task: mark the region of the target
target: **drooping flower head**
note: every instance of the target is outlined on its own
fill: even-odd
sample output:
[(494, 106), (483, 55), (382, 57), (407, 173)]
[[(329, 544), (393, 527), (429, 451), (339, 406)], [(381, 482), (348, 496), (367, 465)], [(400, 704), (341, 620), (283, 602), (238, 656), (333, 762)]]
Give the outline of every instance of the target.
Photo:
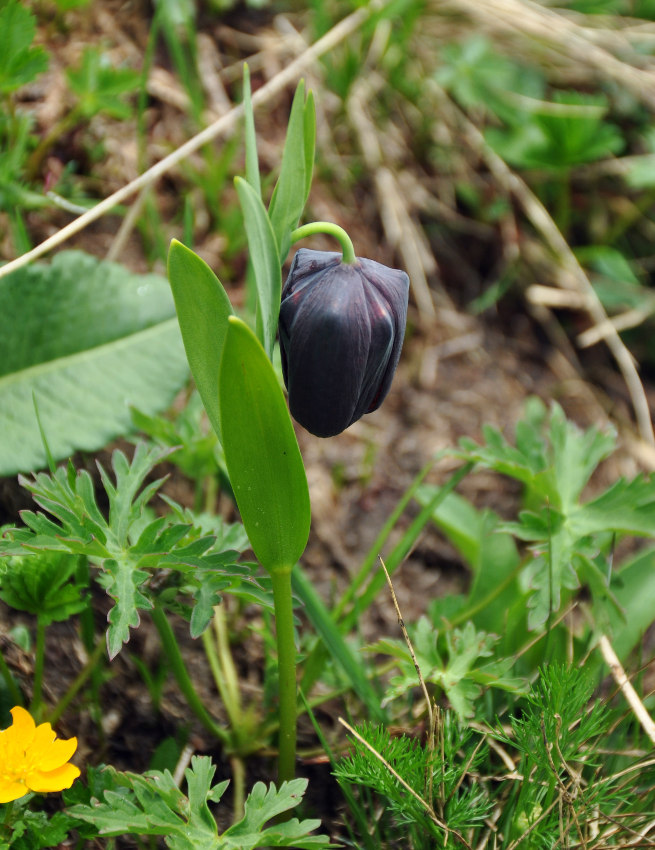
[(296, 254), (282, 292), (279, 325), (283, 377), (288, 390), (291, 414), (301, 425), (316, 436), (327, 437), (340, 433), (364, 415), (377, 409), (389, 391), (402, 348), (407, 314), (409, 279), (405, 272), (389, 268), (371, 260), (358, 258), (354, 263), (344, 263), (340, 253), (300, 249)]
[(29, 713), (19, 705), (11, 710), (13, 724), (5, 730), (0, 730), (0, 803), (6, 803), (20, 798), (30, 791), (37, 792), (59, 791), (70, 787), (81, 772), (77, 767), (68, 763), (77, 747), (77, 738), (58, 739), (50, 724), (44, 723), (37, 726)]

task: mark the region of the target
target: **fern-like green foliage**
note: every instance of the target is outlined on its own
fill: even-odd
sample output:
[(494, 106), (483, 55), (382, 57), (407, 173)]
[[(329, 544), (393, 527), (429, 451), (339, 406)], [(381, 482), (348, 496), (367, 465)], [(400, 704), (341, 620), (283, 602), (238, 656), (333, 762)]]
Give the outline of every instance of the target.
[[(605, 703), (591, 699), (594, 685), (591, 675), (583, 669), (561, 665), (545, 666), (528, 693), (494, 729), (467, 726), (452, 712), (439, 713), (431, 745), (405, 735), (395, 736), (386, 728), (364, 724), (356, 730), (378, 756), (359, 740), (351, 740), (351, 753), (337, 762), (334, 772), (340, 783), (347, 783), (371, 820), (375, 819), (386, 846), (401, 846), (410, 850), (430, 850), (437, 846), (453, 850), (464, 847), (525, 847), (534, 850), (551, 850), (556, 847), (582, 847), (592, 850), (629, 846), (639, 830), (648, 829), (655, 803), (655, 766), (648, 750), (640, 762), (624, 754), (626, 740), (640, 740), (634, 732), (617, 734), (617, 722)], [(362, 788), (372, 789), (375, 797), (367, 799)]]
[[(40, 473), (29, 479), (21, 477), (21, 482), (44, 512), (25, 511), (21, 516), (26, 526), (8, 529), (0, 542), (0, 555), (22, 556), (20, 561), (7, 561), (2, 576), (2, 587), (9, 603), (30, 611), (18, 596), (18, 586), (28, 574), (38, 573), (29, 563), (29, 553), (58, 553), (59, 557), (84, 556), (101, 569), (96, 578), (114, 602), (108, 617), (109, 625), (107, 639), (110, 657), (114, 657), (129, 638), (130, 629), (139, 625), (139, 611), (151, 609), (153, 596), (149, 582), (155, 570), (167, 570), (169, 577), (162, 588), (168, 601), (176, 599), (180, 587), (191, 601), (177, 606), (191, 618), (191, 632), (196, 637), (206, 628), (222, 592), (229, 591), (272, 607), (271, 593), (253, 579), (251, 565), (237, 563), (239, 551), (218, 545), (217, 534), (209, 534), (193, 523), (193, 515), (167, 500), (172, 510), (167, 516), (153, 518), (148, 505), (165, 478), (145, 482), (155, 468), (171, 451), (139, 443), (130, 462), (120, 450), (112, 454), (113, 479), (99, 463), (98, 468), (109, 505), (107, 518), (98, 507), (92, 477), (84, 470), (76, 471), (72, 465), (61, 467), (53, 474)], [(28, 588), (22, 594), (36, 593)], [(71, 593), (63, 587), (59, 593)], [(240, 548), (245, 548), (243, 534)]]
[(320, 821), (291, 819), (267, 827), (267, 822), (299, 805), (307, 787), (307, 780), (299, 779), (283, 783), (278, 790), (271, 782), (268, 788), (261, 782), (256, 783), (245, 802), (244, 816), (220, 835), (208, 803), (219, 804), (230, 781), (212, 784), (216, 768), (208, 757), (193, 756), (190, 768), (186, 768), (187, 796), (178, 788), (169, 771), (150, 771), (143, 775), (121, 773), (110, 767), (105, 769), (105, 786), (99, 798), (68, 807), (68, 815), (94, 825), (102, 836), (137, 835), (163, 836), (166, 846), (173, 850), (250, 850), (259, 847), (293, 847), (297, 848), (332, 847), (327, 836), (309, 834), (320, 826)]
[[(522, 779), (513, 785), (504, 809), (501, 828), (511, 840), (529, 830), (531, 849), (551, 848), (555, 839), (558, 846), (621, 847), (646, 816), (655, 796), (652, 765), (647, 769), (650, 792), (642, 799), (625, 792), (619, 777), (631, 774), (631, 769), (613, 774), (609, 768), (622, 763), (601, 753), (608, 746), (612, 718), (606, 706), (599, 701), (589, 702), (594, 683), (584, 669), (553, 665), (543, 669), (520, 711), (510, 718), (511, 734), (499, 729), (493, 733), (495, 739), (518, 751), (517, 773)], [(612, 842), (605, 844), (605, 833), (612, 836)]]
[[(370, 746), (384, 758), (384, 763), (357, 739), (351, 740), (351, 754), (337, 763), (335, 774), (340, 783), (371, 788), (383, 799), (385, 806), (407, 841), (405, 846), (420, 850), (435, 847), (435, 839), (444, 840), (444, 833), (459, 833), (483, 822), (489, 813), (491, 803), (487, 791), (470, 781), (469, 773), (483, 760), (485, 751), (482, 746), (467, 761), (462, 754), (467, 749), (471, 750), (472, 731), (457, 722), (453, 715), (445, 713), (439, 749), (426, 748), (418, 739), (404, 735), (395, 737), (384, 727), (364, 724), (356, 730)], [(453, 846), (461, 846), (456, 838)], [(450, 843), (437, 845), (451, 847)], [(408, 792), (407, 785), (414, 793)]]

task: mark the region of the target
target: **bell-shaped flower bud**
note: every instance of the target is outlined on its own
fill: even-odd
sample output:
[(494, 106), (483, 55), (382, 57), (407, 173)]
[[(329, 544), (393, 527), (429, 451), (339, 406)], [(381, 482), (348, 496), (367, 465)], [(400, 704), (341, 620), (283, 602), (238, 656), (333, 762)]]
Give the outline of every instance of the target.
[(405, 272), (388, 268), (372, 260), (357, 258), (353, 264), (343, 263), (341, 253), (300, 249), (296, 254), (282, 292), (279, 329), (283, 376), (288, 390), (291, 414), (308, 431), (319, 437), (333, 436), (343, 431), (366, 413), (376, 410), (387, 395), (400, 357), (407, 315), (409, 279)]

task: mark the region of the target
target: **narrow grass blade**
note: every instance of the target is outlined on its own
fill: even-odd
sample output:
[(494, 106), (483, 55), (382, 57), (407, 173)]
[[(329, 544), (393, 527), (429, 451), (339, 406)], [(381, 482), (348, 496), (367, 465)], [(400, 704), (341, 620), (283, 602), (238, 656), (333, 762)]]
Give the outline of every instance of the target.
[(245, 122), (244, 130), (245, 136), (245, 166), (246, 180), (261, 198), (261, 189), (260, 176), (252, 100), (249, 68), (246, 62), (243, 69), (243, 99)]
[(296, 565), (292, 573), (292, 584), (294, 593), (301, 599), (304, 611), (334, 660), (344, 673), (355, 692), (365, 705), (369, 716), (380, 722), (384, 722), (385, 714), (381, 706), (381, 698), (372, 685), (362, 663), (345, 641), (331, 614), (300, 567)]

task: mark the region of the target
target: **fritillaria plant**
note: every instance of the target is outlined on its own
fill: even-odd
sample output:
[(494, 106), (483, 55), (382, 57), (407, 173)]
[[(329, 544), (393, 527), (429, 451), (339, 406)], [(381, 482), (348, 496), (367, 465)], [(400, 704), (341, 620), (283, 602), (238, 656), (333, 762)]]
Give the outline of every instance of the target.
[[(279, 327), (283, 370), (292, 412), (301, 425), (320, 437), (339, 433), (363, 415), (379, 406), (389, 389), (400, 354), (406, 318), (409, 281), (405, 273), (356, 257), (350, 240), (343, 230), (328, 222), (297, 226), (309, 193), (314, 159), (315, 117), (311, 92), (306, 99), (302, 81), (298, 86), (291, 111), (280, 175), (267, 209), (262, 199), (248, 72), (244, 76), (246, 176), (235, 181), (243, 214), (255, 287), (256, 323), (254, 331), (236, 315), (221, 283), (204, 261), (177, 240), (170, 245), (168, 270), (185, 347), (191, 370), (211, 423), (222, 444), (232, 489), (255, 555), (272, 578), (276, 622), (279, 684), (279, 782), (294, 778), (295, 769), (297, 690), (291, 575), (307, 544), (310, 525), (310, 505), (306, 474), (284, 394), (271, 361)], [(342, 244), (342, 254), (299, 250), (283, 290), (281, 269), (292, 243), (318, 232), (333, 234)]]

